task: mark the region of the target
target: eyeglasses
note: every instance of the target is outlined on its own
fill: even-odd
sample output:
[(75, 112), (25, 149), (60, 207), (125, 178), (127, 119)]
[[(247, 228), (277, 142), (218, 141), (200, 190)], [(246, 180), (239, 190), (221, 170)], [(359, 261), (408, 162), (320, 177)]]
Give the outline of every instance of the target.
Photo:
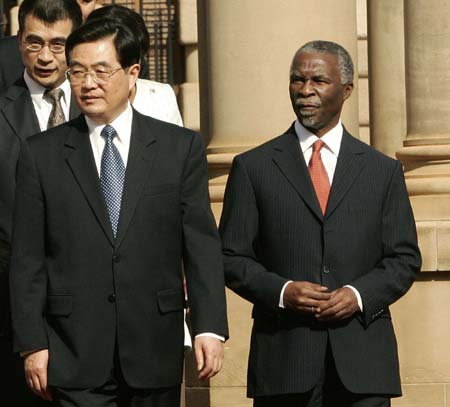
[(90, 69), (88, 70), (80, 68), (70, 68), (66, 70), (66, 76), (71, 84), (80, 84), (85, 80), (87, 75), (90, 75), (92, 80), (98, 84), (102, 85), (108, 83), (110, 79), (114, 74), (120, 70), (125, 68), (121, 67), (113, 70), (99, 69), (99, 68), (92, 70)]
[(64, 52), (65, 50), (65, 43), (55, 42), (49, 42), (23, 41), (26, 45), (27, 50), (33, 52), (39, 52), (46, 46), (48, 46), (48, 48), (52, 53), (56, 54), (60, 54)]

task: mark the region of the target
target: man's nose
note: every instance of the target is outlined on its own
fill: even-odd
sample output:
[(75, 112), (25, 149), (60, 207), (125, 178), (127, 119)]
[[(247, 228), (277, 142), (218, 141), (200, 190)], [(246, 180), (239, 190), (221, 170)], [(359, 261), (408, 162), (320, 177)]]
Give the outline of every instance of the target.
[(53, 53), (52, 53), (48, 47), (48, 45), (44, 45), (38, 54), (38, 57), (41, 62), (43, 62), (47, 63), (52, 61), (54, 57)]
[(313, 86), (310, 80), (305, 80), (302, 85), (299, 89), (299, 94), (302, 96), (309, 96), (315, 93), (314, 87)]
[(82, 87), (85, 89), (89, 89), (93, 88), (97, 86), (97, 83), (93, 80), (92, 75), (90, 71), (86, 72), (82, 81)]

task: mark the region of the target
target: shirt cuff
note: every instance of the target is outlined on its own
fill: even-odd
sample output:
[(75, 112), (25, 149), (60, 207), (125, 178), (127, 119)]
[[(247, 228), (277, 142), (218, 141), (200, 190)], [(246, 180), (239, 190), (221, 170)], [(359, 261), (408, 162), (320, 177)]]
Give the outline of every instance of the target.
[(212, 333), (206, 332), (208, 333), (202, 333), (195, 336), (195, 338), (205, 336), (205, 337), (209, 337), (217, 339), (221, 341), (221, 342), (225, 342), (225, 337)]
[(363, 305), (361, 296), (358, 290), (354, 287), (350, 285), (345, 285), (344, 287), (350, 288), (354, 293), (357, 299), (358, 306), (361, 312), (363, 311)]
[(292, 282), (292, 280), (291, 280), (287, 282), (286, 282), (282, 288), (280, 295), (279, 303), (279, 307), (284, 309), (285, 308), (284, 305), (283, 296), (284, 298), (284, 292), (288, 284)]

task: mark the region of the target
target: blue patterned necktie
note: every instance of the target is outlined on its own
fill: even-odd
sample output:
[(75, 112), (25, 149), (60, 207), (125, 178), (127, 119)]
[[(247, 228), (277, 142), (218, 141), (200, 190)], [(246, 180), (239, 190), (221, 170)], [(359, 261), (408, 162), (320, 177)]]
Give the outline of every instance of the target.
[(101, 130), (101, 135), (105, 140), (105, 145), (101, 159), (100, 182), (107, 208), (114, 236), (116, 237), (120, 213), (122, 194), (125, 175), (125, 167), (117, 147), (113, 144), (113, 140), (117, 135), (116, 130), (111, 125), (107, 125)]

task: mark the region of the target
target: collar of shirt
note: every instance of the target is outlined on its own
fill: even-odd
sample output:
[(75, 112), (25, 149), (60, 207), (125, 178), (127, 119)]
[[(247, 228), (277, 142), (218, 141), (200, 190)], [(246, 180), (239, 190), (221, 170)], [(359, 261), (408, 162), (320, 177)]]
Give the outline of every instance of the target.
[[(343, 127), (340, 119), (335, 127), (321, 137), (321, 139), (325, 144), (324, 148), (327, 148), (334, 156), (338, 157), (343, 133)], [(302, 151), (305, 155), (306, 150), (312, 149), (312, 146), (319, 138), (304, 127), (297, 119), (295, 122), (295, 130), (299, 140)]]
[[(25, 69), (24, 74), (24, 80), (28, 88), (39, 124), (41, 131), (46, 130), (48, 121), (53, 105), (43, 98), (46, 88), (42, 86), (32, 79)], [(58, 87), (63, 90), (63, 96), (61, 100), (61, 104), (66, 120), (69, 120), (69, 114), (71, 93), (71, 89), (68, 80), (66, 80)]]
[[(325, 144), (321, 151), (321, 158), (331, 184), (332, 184), (336, 167), (338, 157), (343, 133), (343, 127), (341, 121), (339, 120), (338, 124), (331, 130), (321, 137)], [(312, 155), (312, 146), (319, 138), (302, 126), (298, 120), (295, 121), (295, 130), (298, 137), (306, 165), (308, 165)]]
[[(46, 88), (42, 86), (29, 76), (26, 70), (24, 73), (24, 79), (27, 86), (30, 92), (31, 97), (34, 103), (40, 108), (45, 104), (52, 107), (51, 103), (47, 101), (43, 98)], [(71, 90), (70, 85), (67, 79), (58, 87), (63, 90), (62, 104), (64, 104), (68, 107), (70, 103)]]
[[(113, 140), (114, 145), (116, 146), (120, 154), (125, 167), (126, 168), (131, 138), (131, 132), (133, 113), (130, 103), (128, 103), (127, 108), (115, 119), (109, 124), (116, 130), (117, 135)], [(105, 126), (105, 124), (98, 124), (85, 115), (85, 119), (88, 127), (90, 140), (98, 173), (100, 174), (101, 158), (105, 144), (105, 139), (101, 136), (101, 132)]]

